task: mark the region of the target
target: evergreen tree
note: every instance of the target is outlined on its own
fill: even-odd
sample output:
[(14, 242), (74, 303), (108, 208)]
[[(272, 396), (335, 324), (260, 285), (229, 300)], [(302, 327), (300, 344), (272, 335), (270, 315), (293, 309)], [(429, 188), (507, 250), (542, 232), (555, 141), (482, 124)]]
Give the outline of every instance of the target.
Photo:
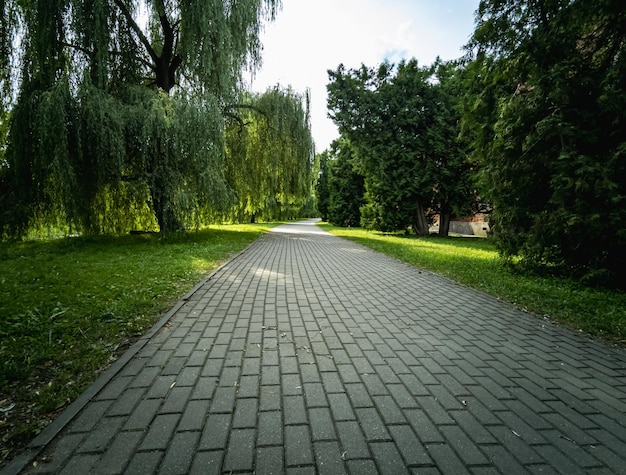
[(366, 202), (361, 211), (361, 221), (365, 227), (389, 231), (412, 228), (415, 233), (425, 235), (429, 233), (427, 214), (439, 213), (446, 219), (441, 233), (447, 234), (447, 225), (451, 213), (464, 207), (472, 199), (467, 179), (464, 149), (458, 139), (459, 113), (454, 96), (457, 82), (454, 66), (437, 63), (430, 67), (419, 67), (415, 59), (395, 66), (383, 62), (377, 69), (363, 67), (357, 70), (346, 70), (342, 65), (335, 71), (329, 71), (330, 80), (328, 105), (332, 116), (342, 135), (348, 139), (356, 151), (356, 170), (365, 177)]
[(482, 0), (478, 12), (477, 27), (469, 47), (473, 62), (467, 66), (472, 72), (466, 118), (467, 129), (472, 130), (475, 155), (481, 166), (484, 193), (493, 205), (492, 229), (502, 255), (508, 258), (520, 255), (524, 264), (554, 269), (595, 282), (616, 283), (626, 267), (623, 249), (626, 242), (626, 28), (626, 12), (620, 0), (558, 0), (547, 2), (523, 0)]
[(329, 221), (330, 190), (329, 188), (330, 172), (330, 160), (332, 159), (330, 155), (330, 150), (326, 149), (316, 157), (319, 168), (318, 176), (315, 189), (316, 195), (316, 207), (323, 221)]
[(361, 217), (360, 209), (365, 203), (365, 190), (364, 177), (355, 172), (355, 159), (354, 152), (348, 141), (340, 138), (331, 144), (331, 152), (332, 160), (328, 163), (329, 175), (328, 182), (329, 194), (328, 219), (333, 225), (354, 227), (360, 225)]

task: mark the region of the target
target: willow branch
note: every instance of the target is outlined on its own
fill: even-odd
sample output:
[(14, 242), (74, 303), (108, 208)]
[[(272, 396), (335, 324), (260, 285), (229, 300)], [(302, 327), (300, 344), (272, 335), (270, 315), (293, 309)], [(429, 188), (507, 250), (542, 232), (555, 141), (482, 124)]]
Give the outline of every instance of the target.
[(224, 112), (226, 115), (228, 110), (237, 109), (244, 109), (251, 110), (255, 112), (256, 112), (264, 117), (269, 120), (267, 113), (263, 110), (253, 105), (247, 104), (229, 104), (224, 107)]
[[(60, 42), (61, 45), (81, 52), (87, 56), (91, 57), (94, 53), (94, 51), (78, 45), (70, 43), (64, 42)], [(134, 56), (135, 59), (143, 64), (150, 69), (154, 71), (155, 67), (152, 63), (139, 56)], [(121, 51), (109, 50), (108, 53), (115, 56), (122, 56), (123, 54)]]
[(134, 19), (131, 13), (123, 2), (122, 0), (114, 0), (114, 2), (118, 7), (128, 23), (131, 28), (135, 33), (138, 37), (140, 41), (146, 49), (149, 55), (155, 63), (159, 59), (157, 53), (153, 48), (150, 42)]

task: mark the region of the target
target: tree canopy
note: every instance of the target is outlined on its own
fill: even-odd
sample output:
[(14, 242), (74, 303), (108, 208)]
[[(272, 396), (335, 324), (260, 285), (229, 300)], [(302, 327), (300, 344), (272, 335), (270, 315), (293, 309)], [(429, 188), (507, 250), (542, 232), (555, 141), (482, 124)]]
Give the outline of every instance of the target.
[(3, 107), (11, 110), (5, 156), (0, 172), (0, 179), (5, 186), (0, 193), (0, 234), (20, 235), (30, 226), (64, 224), (85, 232), (115, 231), (136, 226), (157, 226), (162, 230), (180, 229), (199, 222), (211, 209), (226, 209), (234, 200), (225, 176), (224, 119), (237, 114), (244, 70), (255, 71), (262, 57), (258, 33), (264, 21), (273, 19), (280, 0), (189, 0), (181, 2), (166, 0), (3, 0), (0, 4), (2, 23), (0, 30), (0, 75)]
[(312, 194), (312, 172), (314, 156), (314, 145), (310, 128), (309, 94), (297, 94), (291, 88), (283, 89), (277, 86), (261, 94), (251, 94), (241, 105), (239, 115), (231, 121), (226, 134), (227, 157), (226, 162), (226, 179), (235, 191), (237, 202), (234, 212), (238, 220), (254, 220), (258, 217), (268, 219), (282, 219), (296, 215), (308, 202)]
[[(459, 209), (471, 200), (471, 187), (465, 190), (466, 176), (465, 153), (458, 139), (460, 114), (454, 94), (456, 79), (455, 65), (440, 62), (428, 67), (420, 67), (415, 59), (394, 66), (384, 62), (376, 68), (363, 67), (349, 71), (341, 64), (336, 71), (329, 71), (330, 82), (328, 86), (330, 115), (338, 126), (340, 133), (348, 140), (357, 152), (356, 169), (365, 177), (366, 203), (361, 211), (361, 221), (365, 226), (387, 231), (411, 228), (418, 234), (428, 234), (427, 213), (438, 213), (448, 218), (454, 208)], [(442, 233), (447, 234), (447, 226), (442, 226)]]
[(524, 264), (550, 268), (594, 282), (615, 282), (617, 276), (624, 275), (625, 263), (623, 249), (626, 242), (626, 41), (626, 11), (619, 0), (557, 0), (546, 2), (523, 0), (482, 0), (477, 13), (477, 28), (468, 47), (470, 55), (466, 128), (472, 136), (472, 146), (482, 174), (482, 190), (493, 205), (492, 230), (501, 252), (507, 259), (520, 255)]
[(317, 183), (318, 209), (322, 215), (322, 219), (326, 220), (335, 225), (356, 227), (361, 225), (361, 208), (365, 203), (365, 194), (364, 177), (355, 171), (356, 161), (355, 152), (349, 141), (344, 138), (340, 138), (332, 142), (330, 149), (320, 154), (320, 171)]

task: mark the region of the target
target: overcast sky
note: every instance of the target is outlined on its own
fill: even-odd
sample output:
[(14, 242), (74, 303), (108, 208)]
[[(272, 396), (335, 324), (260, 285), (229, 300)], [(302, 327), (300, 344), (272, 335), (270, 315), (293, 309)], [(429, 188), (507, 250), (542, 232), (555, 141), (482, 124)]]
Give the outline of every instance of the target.
[(462, 56), (461, 48), (467, 41), (473, 30), (474, 16), (479, 0), (283, 0), (283, 7), (274, 23), (266, 25), (262, 38), (264, 47), (263, 66), (252, 83), (252, 90), (261, 92), (274, 85), (290, 86), (301, 93), (308, 88), (311, 93), (312, 130), (317, 152), (323, 152), (338, 135), (335, 125), (327, 118), (326, 99), (327, 69), (336, 69), (341, 62), (348, 68), (360, 67), (361, 63), (374, 67), (386, 59), (396, 63), (402, 59), (416, 58), (421, 65), (430, 65), (439, 56), (446, 61)]

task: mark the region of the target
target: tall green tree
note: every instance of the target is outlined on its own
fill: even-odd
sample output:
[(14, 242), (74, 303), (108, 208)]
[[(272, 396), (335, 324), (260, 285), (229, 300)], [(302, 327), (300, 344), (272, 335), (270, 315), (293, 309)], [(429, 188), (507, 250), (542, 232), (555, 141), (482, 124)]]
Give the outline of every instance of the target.
[(254, 221), (258, 217), (269, 219), (280, 219), (294, 214), (307, 203), (311, 196), (314, 149), (310, 126), (309, 93), (299, 94), (289, 88), (284, 89), (277, 86), (261, 94), (250, 95), (239, 107), (240, 111), (231, 121), (226, 134), (227, 157), (226, 164), (226, 178), (236, 193), (237, 203), (235, 210), (236, 220), (247, 219)]
[(476, 30), (468, 47), (473, 61), (468, 67), (474, 74), (469, 84), (473, 99), (467, 103), (467, 128), (472, 130), (475, 155), (482, 168), (483, 190), (493, 205), (492, 229), (501, 253), (509, 258), (520, 254), (525, 264), (553, 269), (591, 281), (617, 282), (626, 269), (623, 251), (626, 240), (626, 60), (626, 12), (621, 1), (613, 0), (557, 0), (546, 2), (523, 0), (483, 0), (478, 8)]
[[(356, 70), (346, 70), (342, 65), (335, 71), (329, 71), (330, 80), (328, 106), (332, 117), (341, 132), (350, 142), (357, 152), (357, 171), (365, 177), (367, 203), (362, 210), (362, 223), (366, 226), (388, 231), (412, 227), (417, 234), (425, 235), (429, 233), (427, 214), (431, 212), (441, 213), (446, 224), (454, 208), (468, 201), (469, 197), (458, 183), (464, 180), (464, 154), (457, 139), (459, 113), (453, 95), (454, 68), (440, 63), (427, 67), (420, 67), (415, 60), (401, 63), (396, 67), (384, 62), (377, 68), (362, 67)], [(447, 234), (447, 226), (443, 225), (442, 232)]]
[(356, 156), (354, 150), (346, 139), (341, 138), (331, 143), (331, 155), (332, 159), (328, 164), (328, 182), (329, 194), (328, 219), (332, 224), (340, 226), (359, 226), (361, 221), (360, 209), (365, 205), (365, 188), (364, 177), (355, 171)]
[(1, 234), (19, 234), (33, 224), (61, 222), (91, 232), (131, 227), (139, 220), (150, 221), (149, 213), (162, 231), (179, 229), (195, 222), (211, 207), (226, 207), (232, 203), (224, 173), (224, 117), (237, 113), (244, 70), (255, 71), (261, 60), (260, 28), (264, 21), (273, 19), (281, 0), (189, 0), (183, 1), (159, 0), (1, 0), (0, 77), (3, 104), (10, 103), (12, 109), (5, 161), (0, 173), (7, 187), (0, 192), (3, 213), (0, 222)]
[(320, 215), (323, 221), (328, 221), (329, 217), (330, 195), (329, 181), (330, 171), (330, 160), (332, 160), (329, 149), (327, 149), (316, 156), (316, 164), (319, 169), (315, 186), (316, 208)]

